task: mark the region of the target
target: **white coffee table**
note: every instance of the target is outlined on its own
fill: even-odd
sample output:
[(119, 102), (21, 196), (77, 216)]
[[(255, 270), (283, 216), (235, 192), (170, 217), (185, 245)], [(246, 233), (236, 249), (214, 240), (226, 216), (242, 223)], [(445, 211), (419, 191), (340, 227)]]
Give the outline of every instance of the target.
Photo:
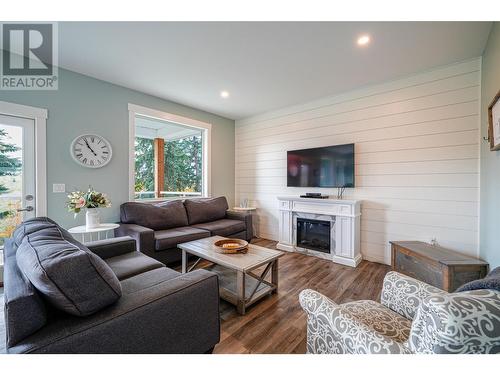
[(68, 232), (72, 234), (76, 239), (76, 235), (80, 235), (82, 243), (103, 239), (103, 235), (105, 240), (108, 238), (109, 232), (119, 227), (119, 224), (113, 223), (101, 223), (98, 227), (92, 228), (87, 229), (85, 225), (74, 227), (69, 229)]
[[(213, 264), (205, 268), (219, 274), (220, 298), (236, 306), (239, 313), (244, 316), (246, 308), (267, 295), (277, 293), (278, 283), (278, 258), (284, 255), (283, 252), (251, 244), (248, 245), (248, 252), (244, 254), (224, 254), (217, 252), (214, 242), (225, 238), (218, 236), (214, 236), (177, 245), (182, 251), (182, 272), (187, 273), (194, 269), (201, 259), (207, 260)], [(200, 257), (188, 270), (187, 263), (187, 254), (194, 255)], [(257, 275), (254, 271), (264, 265), (264, 270)], [(266, 276), (270, 273), (270, 281)]]

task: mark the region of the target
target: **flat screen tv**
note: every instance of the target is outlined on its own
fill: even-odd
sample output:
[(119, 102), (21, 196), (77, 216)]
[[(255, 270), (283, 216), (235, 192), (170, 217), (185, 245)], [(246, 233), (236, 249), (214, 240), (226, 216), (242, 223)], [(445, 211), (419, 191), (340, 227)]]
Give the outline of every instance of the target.
[(287, 187), (315, 187), (330, 188), (351, 187), (355, 187), (354, 164), (354, 144), (340, 145), (316, 148), (288, 151), (287, 154)]

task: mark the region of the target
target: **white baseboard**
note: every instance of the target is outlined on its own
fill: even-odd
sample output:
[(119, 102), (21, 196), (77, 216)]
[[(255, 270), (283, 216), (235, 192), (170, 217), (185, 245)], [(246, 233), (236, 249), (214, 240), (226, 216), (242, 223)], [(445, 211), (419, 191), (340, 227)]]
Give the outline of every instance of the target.
[(366, 254), (362, 254), (362, 258), (367, 261), (379, 263), (389, 265), (391, 264), (389, 260), (385, 259), (385, 257), (383, 256), (377, 256)]
[(362, 260), (362, 259), (361, 255), (356, 256), (354, 259), (351, 259), (338, 256), (334, 255), (332, 259), (334, 261), (333, 262), (344, 265), (352, 267), (356, 267)]
[(277, 249), (289, 252), (294, 252), (302, 254), (332, 261), (336, 263), (352, 267), (356, 267), (363, 259), (360, 254), (353, 259), (351, 259), (339, 256), (322, 253), (305, 249), (291, 245), (280, 243), (279, 242), (276, 246)]
[(276, 246), (277, 249), (290, 252), (295, 252), (295, 249), (293, 245), (289, 245), (281, 243), (278, 243)]

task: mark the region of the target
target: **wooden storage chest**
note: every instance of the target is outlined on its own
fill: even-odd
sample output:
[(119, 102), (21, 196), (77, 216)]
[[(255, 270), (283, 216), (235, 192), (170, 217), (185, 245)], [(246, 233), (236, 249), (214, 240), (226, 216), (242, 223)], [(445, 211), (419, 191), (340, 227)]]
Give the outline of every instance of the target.
[(478, 259), (458, 253), (448, 249), (418, 241), (391, 241), (391, 264), (393, 270), (425, 282), (429, 284), (449, 292), (452, 292), (462, 285), (470, 281), (482, 278), (488, 273), (488, 263)]

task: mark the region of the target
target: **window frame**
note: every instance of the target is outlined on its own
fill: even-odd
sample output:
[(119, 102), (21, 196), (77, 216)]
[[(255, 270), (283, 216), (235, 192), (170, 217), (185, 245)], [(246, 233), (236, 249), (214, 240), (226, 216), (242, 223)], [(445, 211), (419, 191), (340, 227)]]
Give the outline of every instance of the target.
[(135, 122), (136, 116), (148, 117), (148, 118), (172, 122), (185, 126), (197, 129), (202, 131), (202, 153), (203, 157), (202, 164), (202, 197), (209, 197), (211, 193), (211, 134), (212, 124), (182, 116), (158, 110), (129, 103), (128, 105), (129, 115), (129, 201), (160, 201), (182, 199), (177, 197), (167, 198), (157, 198), (135, 199)]

